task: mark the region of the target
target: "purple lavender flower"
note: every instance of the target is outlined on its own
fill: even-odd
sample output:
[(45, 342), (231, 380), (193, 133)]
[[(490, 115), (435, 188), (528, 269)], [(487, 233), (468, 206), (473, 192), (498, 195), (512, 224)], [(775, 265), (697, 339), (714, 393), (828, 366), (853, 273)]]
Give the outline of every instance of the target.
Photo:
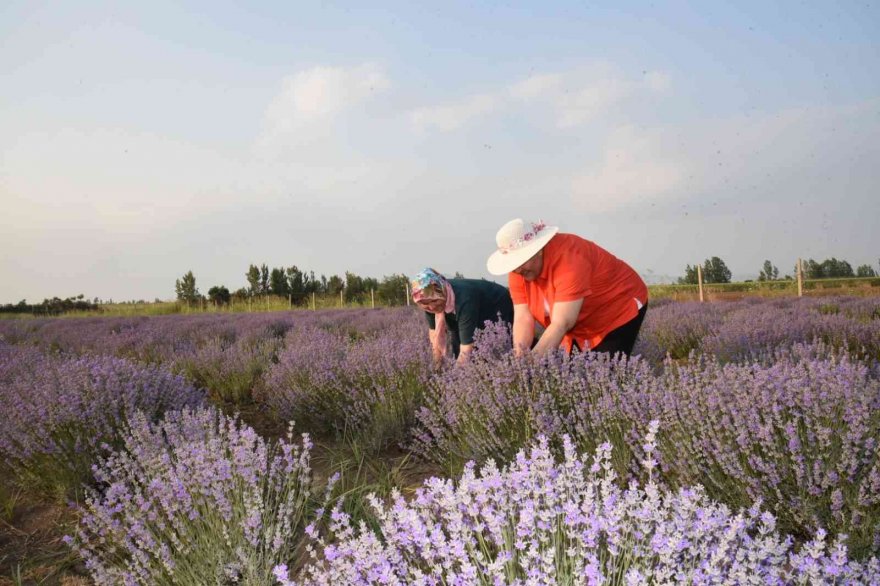
[[(543, 436), (528, 452), (520, 451), (509, 466), (499, 469), (491, 460), (478, 472), (469, 464), (458, 480), (429, 479), (409, 502), (396, 493), (388, 504), (370, 499), (380, 525), (373, 531), (363, 524), (355, 527), (338, 507), (332, 511), (328, 534), (317, 538), (307, 547), (312, 561), (298, 576), (291, 576), (286, 564), (275, 567), (275, 576), (281, 585), (463, 584), (622, 584), (667, 583), (860, 584), (880, 581), (880, 563), (875, 557), (863, 564), (850, 560), (841, 539), (828, 546), (821, 531), (805, 546), (797, 550), (791, 539), (776, 532), (774, 516), (755, 507), (737, 512), (709, 499), (700, 486), (671, 491), (650, 480), (642, 487), (635, 483), (620, 489), (610, 459), (611, 445), (601, 444), (593, 459), (578, 455), (568, 437), (562, 437), (563, 460), (558, 463)], [(648, 453), (656, 448), (651, 437), (647, 437)]]
[(0, 410), (4, 415), (0, 428), (0, 454), (10, 468), (26, 479), (32, 486), (46, 490), (77, 491), (81, 483), (90, 482), (92, 464), (105, 445), (117, 445), (127, 416), (139, 410), (154, 420), (166, 411), (203, 404), (203, 395), (182, 378), (159, 367), (141, 365), (122, 359), (105, 356), (70, 357), (47, 355), (34, 348), (15, 346), (0, 343)]
[(279, 560), (291, 558), (303, 533), (303, 517), (311, 480), (309, 458), (311, 443), (304, 433), (301, 447), (293, 443), (292, 430), (276, 445), (269, 445), (251, 428), (210, 408), (167, 412), (165, 420), (154, 424), (141, 411), (132, 415), (123, 448), (102, 459), (94, 469), (102, 490), (90, 490), (76, 535), (66, 539), (83, 560), (97, 584), (272, 584), (272, 568)]

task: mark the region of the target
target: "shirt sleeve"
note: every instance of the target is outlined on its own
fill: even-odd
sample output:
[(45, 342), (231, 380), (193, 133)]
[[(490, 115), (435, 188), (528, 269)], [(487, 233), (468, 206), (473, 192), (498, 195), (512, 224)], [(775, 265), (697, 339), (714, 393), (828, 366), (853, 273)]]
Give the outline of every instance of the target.
[(429, 326), (429, 329), (434, 330), (435, 328), (435, 318), (434, 314), (428, 312), (424, 312), (427, 321)]
[(527, 304), (528, 300), (525, 282), (521, 276), (511, 272), (508, 277), (509, 291), (511, 299), (514, 305)]
[(584, 298), (591, 293), (590, 280), (591, 268), (588, 261), (582, 257), (572, 256), (560, 258), (553, 274), (553, 283), (555, 291), (554, 302), (560, 302), (573, 301)]

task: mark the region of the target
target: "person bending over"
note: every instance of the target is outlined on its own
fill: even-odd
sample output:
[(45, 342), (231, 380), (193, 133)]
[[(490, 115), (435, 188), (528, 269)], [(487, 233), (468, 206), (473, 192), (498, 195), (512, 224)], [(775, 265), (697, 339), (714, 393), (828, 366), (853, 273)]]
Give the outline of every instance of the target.
[[(541, 222), (527, 224), (521, 219), (515, 219), (502, 226), (496, 234), (497, 249), (487, 260), (487, 270), (494, 275), (508, 274), (509, 288), (514, 305), (513, 338), (515, 354), (522, 355), (531, 351), (538, 355), (544, 354), (561, 346), (570, 354), (572, 350), (631, 354), (648, 305), (648, 292), (645, 283), (630, 266), (593, 242), (573, 234), (559, 233), (558, 227), (548, 226)], [(536, 321), (546, 328), (538, 342), (533, 344)]]
[(486, 322), (500, 319), (509, 325), (513, 323), (513, 306), (508, 289), (496, 283), (484, 280), (457, 278), (448, 279), (431, 268), (425, 268), (411, 279), (412, 297), (417, 306), (425, 312), (429, 328), (429, 336), (435, 365), (439, 365), (447, 355), (449, 341), (451, 341), (452, 353), (459, 363), (466, 361), (473, 348), (475, 331)]

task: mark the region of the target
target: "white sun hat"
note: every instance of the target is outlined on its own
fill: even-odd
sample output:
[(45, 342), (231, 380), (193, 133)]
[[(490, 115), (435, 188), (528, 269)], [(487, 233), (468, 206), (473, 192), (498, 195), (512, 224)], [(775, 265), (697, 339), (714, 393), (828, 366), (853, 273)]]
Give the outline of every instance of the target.
[(559, 230), (557, 226), (547, 226), (542, 221), (526, 223), (521, 219), (517, 218), (507, 223), (499, 229), (496, 235), (496, 242), (498, 249), (487, 259), (487, 270), (494, 275), (503, 275), (509, 273), (523, 264), (544, 247)]

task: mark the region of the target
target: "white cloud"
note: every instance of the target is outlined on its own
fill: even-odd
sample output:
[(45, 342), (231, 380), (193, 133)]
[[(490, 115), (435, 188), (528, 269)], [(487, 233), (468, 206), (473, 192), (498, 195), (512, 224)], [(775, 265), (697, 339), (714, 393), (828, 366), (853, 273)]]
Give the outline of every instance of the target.
[(290, 131), (305, 123), (324, 120), (330, 118), (353, 105), (389, 88), (390, 81), (381, 69), (372, 63), (352, 68), (324, 67), (315, 67), (285, 78), (282, 82), (282, 90), (270, 103), (265, 114), (265, 121), (267, 128), (279, 132)]
[(412, 126), (419, 131), (437, 130), (443, 132), (451, 131), (459, 128), (476, 117), (492, 112), (499, 103), (498, 97), (488, 94), (478, 94), (465, 99), (460, 102), (439, 106), (419, 108), (409, 112), (409, 119)]
[(605, 64), (597, 64), (588, 69), (573, 70), (560, 73), (544, 73), (533, 75), (510, 86), (507, 94), (525, 104), (541, 104), (554, 119), (557, 128), (568, 129), (588, 124), (606, 113), (612, 108), (631, 98), (668, 92), (671, 88), (671, 78), (667, 73), (657, 71), (645, 72), (639, 80), (625, 76), (612, 66)]
[(557, 126), (561, 128), (569, 128), (581, 125), (589, 122), (600, 115), (612, 105), (631, 94), (633, 88), (632, 84), (619, 79), (609, 78), (597, 80), (588, 86), (572, 92), (567, 92), (556, 97), (557, 117)]
[(644, 87), (656, 93), (663, 93), (668, 91), (671, 89), (672, 81), (670, 75), (664, 72), (651, 71), (645, 74), (643, 82)]
[(537, 74), (516, 83), (509, 87), (509, 94), (515, 98), (526, 100), (534, 99), (554, 90), (561, 84), (563, 77), (561, 74)]
[(495, 90), (473, 95), (450, 103), (414, 109), (408, 113), (410, 125), (420, 132), (447, 132), (459, 129), (483, 116), (508, 108), (518, 108), (524, 115), (533, 112), (550, 116), (558, 129), (570, 129), (590, 123), (630, 98), (668, 92), (671, 88), (671, 77), (660, 71), (645, 72), (639, 79), (628, 78), (608, 64), (601, 63), (583, 69), (535, 74)]
[(665, 154), (664, 143), (655, 136), (629, 127), (624, 127), (612, 133), (607, 142), (601, 162), (596, 167), (578, 175), (572, 181), (572, 197), (576, 206), (590, 212), (605, 212), (634, 203), (638, 203), (668, 195), (680, 186), (685, 175), (685, 163)]

